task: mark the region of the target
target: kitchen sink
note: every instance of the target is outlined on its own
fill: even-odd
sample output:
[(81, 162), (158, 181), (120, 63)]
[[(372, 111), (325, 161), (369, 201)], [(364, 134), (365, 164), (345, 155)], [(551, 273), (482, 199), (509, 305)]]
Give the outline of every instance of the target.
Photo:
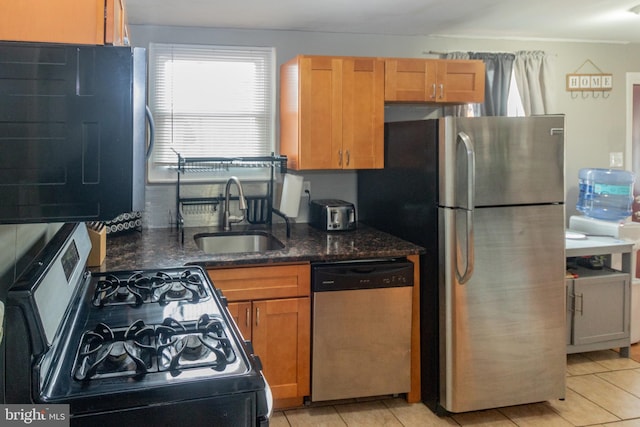
[(196, 245), (205, 252), (210, 254), (238, 253), (243, 252), (257, 252), (261, 253), (284, 248), (284, 244), (270, 233), (263, 231), (246, 231), (232, 232), (206, 233), (195, 234), (194, 238)]

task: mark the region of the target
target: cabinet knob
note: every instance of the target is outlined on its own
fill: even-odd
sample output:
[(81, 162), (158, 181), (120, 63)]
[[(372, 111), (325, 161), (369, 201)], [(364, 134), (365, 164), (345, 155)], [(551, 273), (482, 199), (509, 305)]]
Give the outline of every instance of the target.
[(343, 154), (341, 148), (338, 152), (339, 158), (339, 162), (338, 164), (341, 168), (342, 166)]
[(444, 86), (442, 83), (439, 85), (440, 89), (440, 99), (443, 99), (444, 97)]
[(432, 92), (431, 99), (435, 99), (436, 97), (436, 85), (434, 82), (432, 85)]
[(350, 152), (348, 149), (346, 152), (346, 166), (349, 166), (350, 162)]

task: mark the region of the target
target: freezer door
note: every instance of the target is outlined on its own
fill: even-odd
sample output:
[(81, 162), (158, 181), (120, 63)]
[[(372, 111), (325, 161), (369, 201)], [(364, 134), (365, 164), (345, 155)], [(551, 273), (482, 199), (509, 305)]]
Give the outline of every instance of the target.
[(441, 362), (440, 381), (440, 405), (449, 412), (463, 412), (563, 398), (565, 391), (565, 295), (564, 210), (563, 205), (544, 205), (475, 209), (474, 221), (475, 269), (469, 280), (461, 285), (456, 276), (456, 263), (465, 246), (465, 235), (456, 234), (455, 216), (460, 210), (439, 208), (441, 238), (440, 263), (445, 266), (439, 282), (441, 326), (440, 339)]
[[(474, 183), (473, 194), (475, 206), (493, 206), (564, 202), (564, 115), (520, 117), (489, 117), (467, 118), (446, 117), (440, 120), (439, 131), (440, 206), (469, 208), (465, 205), (468, 196), (468, 186), (472, 179)], [(468, 177), (469, 163), (464, 142), (467, 138), (471, 143), (474, 155), (474, 177)]]

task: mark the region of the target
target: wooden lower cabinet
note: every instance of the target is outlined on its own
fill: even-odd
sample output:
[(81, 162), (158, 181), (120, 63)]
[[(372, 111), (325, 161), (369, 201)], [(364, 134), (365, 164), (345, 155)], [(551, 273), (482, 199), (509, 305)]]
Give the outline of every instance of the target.
[(276, 409), (302, 405), (304, 397), (310, 394), (310, 267), (308, 263), (298, 264), (236, 268), (210, 269), (208, 272), (216, 288), (220, 289), (229, 301), (228, 308), (244, 338), (252, 341), (255, 354), (259, 356), (263, 366), (263, 372), (271, 388)]
[(252, 335), (251, 322), (252, 305), (251, 302), (228, 302), (228, 309), (242, 335), (245, 340), (251, 340)]

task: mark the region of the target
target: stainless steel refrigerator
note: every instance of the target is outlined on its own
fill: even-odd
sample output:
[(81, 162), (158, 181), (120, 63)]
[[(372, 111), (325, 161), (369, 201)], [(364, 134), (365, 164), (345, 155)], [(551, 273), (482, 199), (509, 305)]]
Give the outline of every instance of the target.
[(537, 116), (525, 118), (490, 117), (476, 118), (444, 118), (432, 120), (389, 123), (385, 124), (385, 169), (358, 172), (358, 208), (361, 221), (425, 247), (426, 252), (421, 258), (421, 376), (423, 401), (436, 412), (462, 412), (564, 398), (566, 364), (564, 218), (564, 116)]

